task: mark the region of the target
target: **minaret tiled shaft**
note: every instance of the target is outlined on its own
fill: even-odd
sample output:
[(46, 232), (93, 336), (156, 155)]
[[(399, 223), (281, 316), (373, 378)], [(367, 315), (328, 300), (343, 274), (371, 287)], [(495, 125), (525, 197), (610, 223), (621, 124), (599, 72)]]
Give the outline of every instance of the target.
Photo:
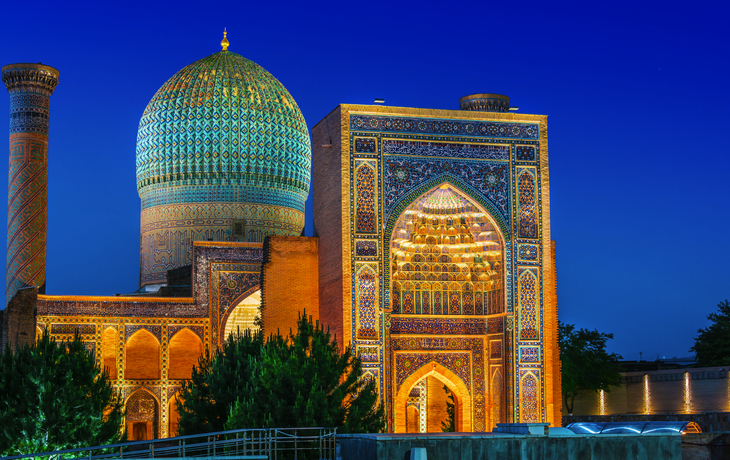
[(20, 288), (27, 286), (39, 286), (42, 294), (45, 290), (48, 163), (48, 137), (50, 97), (58, 82), (59, 72), (55, 68), (40, 64), (13, 64), (2, 67), (2, 80), (10, 94), (8, 213), (6, 268), (6, 306)]

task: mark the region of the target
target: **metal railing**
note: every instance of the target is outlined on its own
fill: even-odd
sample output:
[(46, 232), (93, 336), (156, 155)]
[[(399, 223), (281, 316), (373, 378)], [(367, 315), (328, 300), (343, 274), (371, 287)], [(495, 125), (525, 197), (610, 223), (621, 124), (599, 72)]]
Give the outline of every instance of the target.
[(55, 451), (14, 456), (3, 458), (8, 460), (33, 458), (47, 460), (80, 459), (167, 458), (200, 457), (227, 457), (244, 460), (305, 460), (309, 459), (324, 460), (336, 460), (336, 428), (307, 427), (297, 428), (243, 429), (151, 440)]

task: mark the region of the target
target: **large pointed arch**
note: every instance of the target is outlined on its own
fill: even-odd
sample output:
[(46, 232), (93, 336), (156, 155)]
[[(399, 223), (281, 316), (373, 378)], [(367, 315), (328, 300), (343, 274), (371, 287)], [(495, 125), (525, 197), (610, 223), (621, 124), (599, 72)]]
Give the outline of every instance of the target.
[(384, 210), (385, 223), (384, 234), (389, 235), (392, 233), (394, 225), (408, 206), (422, 196), (428, 193), (442, 184), (447, 183), (452, 185), (459, 190), (469, 199), (483, 208), (485, 213), (490, 214), (499, 228), (502, 239), (507, 241), (511, 241), (512, 235), (508, 217), (503, 214), (494, 203), (486, 197), (478, 190), (462, 179), (452, 173), (445, 172), (420, 183), (399, 197), (389, 209)]
[[(507, 296), (505, 270), (508, 255), (504, 229), (493, 213), (498, 211), (491, 205), (488, 209), (479, 199), (447, 181), (443, 181), (424, 191), (420, 187), (418, 196), (408, 195), (407, 206), (400, 206), (401, 212), (389, 217), (385, 235), (388, 239), (383, 250), (387, 263), (384, 267), (384, 306), (395, 314), (431, 314), (477, 315), (501, 313), (505, 308)], [(430, 281), (450, 283), (439, 292)], [(406, 279), (415, 282), (415, 290), (406, 290)], [(455, 181), (464, 184), (460, 179), (454, 177)]]
[(458, 402), (459, 415), (457, 413), (457, 431), (462, 432), (469, 432), (473, 431), (472, 424), (472, 402), (468, 387), (464, 383), (461, 378), (445, 367), (435, 361), (431, 361), (416, 370), (406, 378), (397, 390), (394, 405), (394, 427), (396, 433), (402, 433), (406, 432), (406, 414), (405, 410), (411, 388), (423, 378), (429, 376), (433, 376), (450, 388)]

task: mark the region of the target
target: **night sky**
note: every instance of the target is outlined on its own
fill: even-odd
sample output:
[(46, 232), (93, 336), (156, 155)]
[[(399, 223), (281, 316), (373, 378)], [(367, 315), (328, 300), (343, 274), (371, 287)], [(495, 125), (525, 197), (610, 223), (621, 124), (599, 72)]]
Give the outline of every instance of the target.
[[(385, 98), (385, 105), (457, 110), (460, 96), (489, 91), (508, 95), (520, 113), (548, 114), (552, 236), (556, 240), (559, 317), (564, 322), (615, 334), (608, 347), (628, 359), (687, 356), (698, 328), (708, 326), (707, 314), (730, 295), (730, 182), (727, 178), (730, 165), (730, 32), (728, 2), (578, 2), (551, 7), (549, 2), (290, 2), (257, 2), (91, 3), (10, 1), (3, 4), (0, 65), (21, 62), (42, 62), (60, 69), (60, 82), (51, 100), (47, 294), (109, 295), (138, 289), (140, 203), (135, 184), (135, 142), (140, 115), (158, 88), (182, 67), (218, 51), (224, 25), (229, 31), (230, 49), (262, 65), (283, 83), (298, 103), (310, 128), (340, 103), (371, 104), (375, 98)], [(8, 126), (8, 94), (0, 94), (0, 126)], [(312, 232), (310, 199), (307, 210), (307, 234)]]

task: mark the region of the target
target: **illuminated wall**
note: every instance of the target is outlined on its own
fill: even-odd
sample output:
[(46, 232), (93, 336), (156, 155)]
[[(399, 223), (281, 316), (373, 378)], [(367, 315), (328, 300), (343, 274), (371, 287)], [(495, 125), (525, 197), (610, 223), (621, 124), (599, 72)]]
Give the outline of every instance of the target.
[(550, 231), (546, 117), (537, 115), (341, 105), (313, 128), (313, 172), (314, 222), (320, 241), (320, 316), (334, 330), (341, 331), (343, 345), (352, 345), (363, 360), (364, 373), (376, 379), (388, 412), (389, 430), (402, 431), (416, 426), (412, 390), (425, 376), (439, 379), (461, 399), (462, 425), (468, 431), (488, 431), (496, 422), (543, 421), (559, 424), (559, 368), (554, 266)]
[(173, 401), (184, 380), (190, 377), (191, 370), (202, 353), (214, 350), (224, 341), (226, 333), (236, 326), (248, 324), (240, 308), (258, 310), (260, 287), (259, 281), (263, 258), (263, 245), (259, 243), (224, 243), (196, 242), (193, 247), (193, 297), (185, 298), (62, 296), (39, 295), (37, 303), (37, 335), (46, 331), (58, 340), (71, 340), (77, 330), (99, 365), (108, 369), (114, 386), (121, 391), (127, 407), (126, 425), (130, 439), (173, 436), (177, 426), (177, 414)]
[[(707, 412), (730, 412), (730, 380), (727, 367), (712, 367), (708, 368), (678, 369), (655, 371), (622, 373), (622, 384), (617, 387), (611, 387), (610, 391), (600, 393), (588, 392), (581, 392), (576, 396), (573, 414), (577, 416), (586, 415), (651, 414), (695, 414)], [(563, 407), (563, 416), (567, 414)]]

